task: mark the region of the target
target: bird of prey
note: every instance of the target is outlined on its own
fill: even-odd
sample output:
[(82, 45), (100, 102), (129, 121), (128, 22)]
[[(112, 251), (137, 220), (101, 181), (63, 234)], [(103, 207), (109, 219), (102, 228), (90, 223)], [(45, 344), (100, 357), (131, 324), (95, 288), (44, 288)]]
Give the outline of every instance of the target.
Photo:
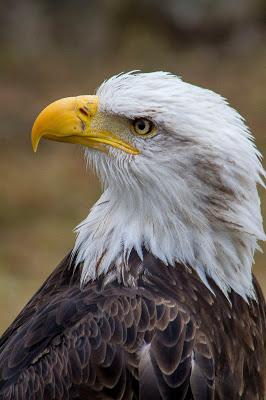
[(265, 173), (251, 134), (240, 115), (228, 105), (227, 101), (214, 92), (183, 82), (179, 77), (163, 72), (144, 73), (132, 72), (117, 75), (104, 82), (95, 94), (66, 98), (53, 102), (38, 115), (32, 130), (32, 144), (35, 151), (41, 138), (57, 141), (82, 144), (89, 165), (97, 172), (104, 192), (77, 229), (77, 238), (73, 249), (48, 278), (0, 339), (0, 400), (87, 400), (96, 399), (211, 400), (263, 400), (266, 392), (266, 308), (261, 290), (252, 272), (253, 257), (259, 240), (265, 240), (257, 184), (264, 184)]

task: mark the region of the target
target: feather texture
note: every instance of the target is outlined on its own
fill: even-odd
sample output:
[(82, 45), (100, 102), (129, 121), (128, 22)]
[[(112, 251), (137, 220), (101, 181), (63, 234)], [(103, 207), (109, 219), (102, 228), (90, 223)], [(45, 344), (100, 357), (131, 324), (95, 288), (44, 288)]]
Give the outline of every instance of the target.
[(209, 291), (195, 272), (181, 265), (170, 271), (167, 267), (148, 252), (144, 252), (144, 260), (140, 260), (135, 252), (131, 254), (129, 261), (131, 267), (142, 264), (136, 277), (137, 287), (126, 288), (116, 282), (108, 283), (103, 279), (80, 288), (79, 282), (81, 267), (73, 274), (70, 256), (66, 257), (4, 334), (0, 342), (0, 400), (45, 399), (53, 400), (80, 399), (165, 399), (206, 400), (212, 399), (249, 400), (262, 400), (265, 392), (266, 361), (264, 356), (266, 338), (265, 305), (260, 291), (255, 283), (258, 302), (251, 300), (249, 305), (236, 293), (230, 293), (231, 305), (213, 281), (209, 283), (215, 295)]

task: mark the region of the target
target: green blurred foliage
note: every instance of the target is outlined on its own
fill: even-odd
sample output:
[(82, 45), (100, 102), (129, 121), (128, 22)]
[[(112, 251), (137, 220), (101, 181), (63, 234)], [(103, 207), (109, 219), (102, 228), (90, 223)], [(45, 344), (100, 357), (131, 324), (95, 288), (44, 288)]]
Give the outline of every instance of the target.
[[(43, 142), (36, 156), (31, 150), (29, 136), (32, 124), (36, 115), (45, 105), (58, 98), (66, 96), (92, 93), (100, 82), (115, 73), (136, 69), (147, 70), (167, 70), (182, 76), (186, 80), (219, 92), (245, 117), (255, 136), (259, 149), (266, 155), (266, 93), (265, 1), (261, 0), (161, 0), (90, 0), (63, 1), (41, 0), (0, 1), (0, 241), (0, 304), (4, 306), (0, 316), (0, 331), (5, 329), (30, 297), (73, 244), (75, 237), (72, 230), (87, 214), (89, 209), (100, 193), (99, 183), (90, 171), (85, 171), (81, 149), (72, 146)], [(265, 256), (257, 254), (255, 271), (266, 294)], [(263, 212), (266, 216), (266, 196), (261, 192)]]

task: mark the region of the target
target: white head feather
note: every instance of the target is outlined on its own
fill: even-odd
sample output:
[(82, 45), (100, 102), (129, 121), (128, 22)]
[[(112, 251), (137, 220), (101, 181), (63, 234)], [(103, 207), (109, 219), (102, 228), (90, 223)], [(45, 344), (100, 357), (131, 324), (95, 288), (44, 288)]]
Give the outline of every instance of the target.
[(257, 188), (257, 183), (263, 184), (261, 177), (265, 176), (253, 139), (241, 116), (227, 104), (225, 99), (213, 92), (184, 82), (178, 77), (165, 72), (139, 73), (133, 72), (112, 77), (101, 85), (97, 92), (100, 112), (129, 118), (144, 117), (150, 119), (158, 128), (157, 136), (147, 139), (132, 136), (129, 140), (142, 152), (138, 155), (132, 156), (111, 147), (108, 154), (86, 149), (86, 157), (96, 170), (103, 184), (104, 192), (87, 217), (77, 228), (78, 234), (74, 250), (77, 263), (83, 262), (82, 283), (108, 272), (112, 265), (120, 272), (122, 264), (126, 267), (131, 250), (135, 249), (141, 259), (143, 247), (171, 268), (177, 262), (190, 266), (196, 270), (206, 285), (208, 276), (212, 278), (225, 294), (232, 289), (244, 298), (254, 297), (251, 269), (258, 240), (265, 240)]

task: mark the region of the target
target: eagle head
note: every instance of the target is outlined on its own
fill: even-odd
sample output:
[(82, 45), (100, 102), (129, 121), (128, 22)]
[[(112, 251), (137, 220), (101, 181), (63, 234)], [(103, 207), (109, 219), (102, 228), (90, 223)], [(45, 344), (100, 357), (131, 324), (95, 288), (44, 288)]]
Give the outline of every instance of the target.
[(86, 95), (61, 99), (51, 104), (41, 112), (34, 124), (32, 132), (32, 144), (35, 151), (41, 138), (79, 144), (85, 147), (85, 157), (98, 174), (103, 186), (103, 193), (86, 218), (77, 228), (77, 238), (74, 250), (76, 262), (83, 263), (82, 281), (86, 282), (108, 272), (112, 268), (120, 277), (121, 269), (126, 268), (131, 251), (135, 250), (142, 261), (143, 248), (172, 268), (178, 263), (196, 270), (205, 284), (209, 286), (208, 279), (212, 278), (225, 294), (232, 289), (245, 298), (254, 296), (251, 269), (257, 240), (265, 240), (257, 188), (257, 183), (263, 184), (264, 171), (260, 162), (260, 154), (255, 147), (252, 136), (240, 115), (228, 105), (226, 100), (214, 92), (184, 82), (177, 76), (163, 72), (142, 73), (130, 72), (115, 76), (104, 82), (93, 96)]

